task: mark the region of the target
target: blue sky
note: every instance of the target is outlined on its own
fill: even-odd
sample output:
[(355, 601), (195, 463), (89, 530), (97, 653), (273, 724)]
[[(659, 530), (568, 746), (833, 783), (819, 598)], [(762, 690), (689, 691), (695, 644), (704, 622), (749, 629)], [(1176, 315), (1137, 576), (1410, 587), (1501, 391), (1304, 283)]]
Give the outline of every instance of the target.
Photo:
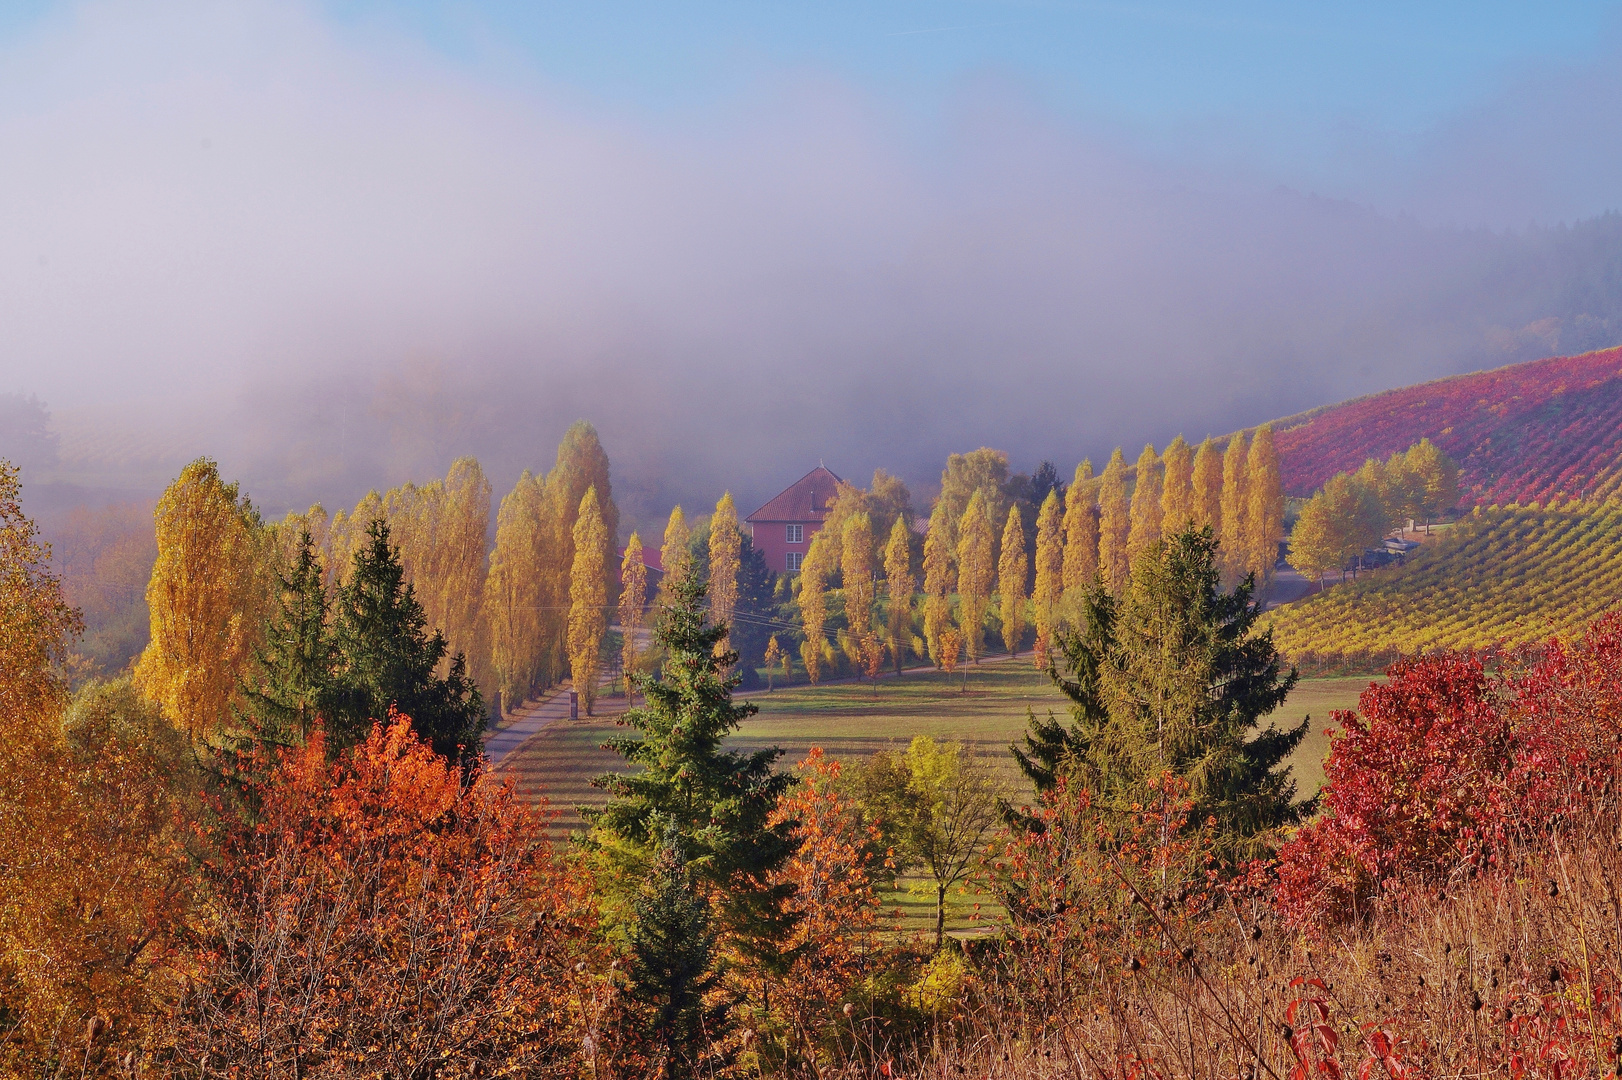
[(474, 68), (529, 67), (540, 76), (605, 102), (654, 111), (701, 106), (776, 70), (807, 69), (847, 78), (904, 108), (928, 110), (964, 79), (988, 74), (1019, 81), (1059, 109), (1153, 131), (1217, 116), (1259, 124), (1347, 122), (1416, 134), (1529, 70), (1591, 60), (1618, 23), (1616, 3), (1394, 2), (1321, 3), (1057, 2), (746, 2), (482, 2), (334, 0), (329, 13), (350, 27), (389, 25)]

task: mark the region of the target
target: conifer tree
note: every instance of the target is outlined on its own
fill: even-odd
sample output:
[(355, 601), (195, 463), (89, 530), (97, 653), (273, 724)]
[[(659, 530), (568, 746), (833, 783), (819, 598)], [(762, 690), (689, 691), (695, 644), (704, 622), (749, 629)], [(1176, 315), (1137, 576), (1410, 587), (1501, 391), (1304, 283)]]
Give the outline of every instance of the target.
[(526, 469), (498, 509), (496, 539), (485, 584), (483, 609), (495, 682), (507, 709), (517, 705), (542, 684), (545, 652), (542, 579), (548, 535), (544, 520), (544, 490), (538, 479)]
[(1247, 560), (1245, 550), (1246, 520), (1249, 503), (1249, 493), (1246, 473), (1248, 450), (1244, 433), (1240, 431), (1232, 437), (1224, 454), (1221, 501), (1221, 521), (1217, 535), (1220, 565), (1224, 582), (1231, 587), (1243, 577)]
[(649, 1010), (655, 1075), (673, 1080), (702, 1074), (709, 1050), (726, 1031), (725, 1003), (705, 1003), (720, 982), (709, 900), (697, 888), (683, 851), (684, 840), (672, 824), (657, 849), (648, 882), (636, 898), (628, 938), (630, 957), (631, 996)]
[(337, 658), (328, 622), (328, 602), (323, 573), (310, 531), (302, 529), (293, 561), (286, 575), (278, 574), (279, 589), (274, 610), (266, 625), (263, 645), (256, 651), (257, 675), (249, 681), (245, 694), (260, 739), (285, 746), (305, 744), (331, 694)]
[(1023, 635), (1025, 615), (1028, 568), (1023, 523), (1017, 506), (1010, 506), (1001, 542), (998, 570), (998, 584), (1003, 641), (1011, 657), (1016, 655)]
[(719, 501), (710, 524), (708, 551), (709, 573), (709, 594), (713, 621), (724, 628), (729, 636), (722, 638), (717, 647), (723, 651), (727, 650), (738, 599), (742, 541), (734, 500), (728, 490)]
[(365, 739), (373, 722), (385, 719), (391, 705), (410, 718), (414, 728), (441, 755), (477, 754), (486, 713), (479, 691), (466, 674), (465, 658), (454, 656), (444, 679), (434, 673), (448, 650), (442, 633), (427, 634), (426, 618), (403, 571), (386, 523), (379, 519), (368, 528), (369, 544), (357, 554), (336, 600), (333, 622), (333, 638), (339, 661), (328, 719), (329, 746), (336, 751)]
[(574, 557), (571, 573), (568, 643), (572, 684), (588, 716), (592, 716), (597, 693), (602, 639), (606, 628), (608, 536), (599, 507), (595, 487), (590, 487), (582, 499), (573, 532)]
[(1039, 668), (1045, 668), (1049, 661), (1058, 608), (1063, 593), (1063, 566), (1065, 553), (1062, 535), (1061, 512), (1057, 492), (1050, 490), (1038, 513), (1033, 598), (1033, 608), (1036, 631), (1035, 662)]
[(941, 636), (951, 625), (951, 595), (955, 588), (949, 527), (947, 522), (948, 510), (944, 503), (937, 501), (931, 514), (924, 544), (924, 627), (926, 644), (930, 659), (939, 667), (941, 663)]
[(1193, 522), (1196, 527), (1212, 529), (1213, 535), (1218, 535), (1221, 525), (1221, 500), (1223, 476), (1223, 456), (1218, 452), (1212, 439), (1208, 436), (1200, 445), (1194, 457), (1193, 465), (1191, 502)]
[(1135, 481), (1130, 504), (1130, 526), (1127, 547), (1129, 561), (1160, 539), (1162, 510), (1162, 483), (1161, 464), (1152, 444), (1146, 444), (1135, 466)]
[(243, 703), (240, 689), (260, 643), (263, 621), (272, 600), (269, 545), (257, 511), (235, 485), (222, 482), (215, 462), (201, 458), (186, 466), (159, 501), (155, 512), (158, 555), (147, 590), (151, 638), (135, 669), (135, 682), (143, 694), (160, 705), (168, 721), (198, 740), (206, 739), (228, 726)]
[(1165, 771), (1186, 780), (1195, 803), (1190, 822), (1216, 818), (1224, 854), (1235, 861), (1259, 854), (1269, 831), (1298, 820), (1307, 804), (1298, 804), (1286, 760), (1306, 734), (1308, 721), (1286, 730), (1258, 724), (1284, 701), (1298, 676), (1284, 673), (1269, 631), (1255, 632), (1259, 612), (1248, 581), (1229, 593), (1220, 589), (1214, 538), (1204, 529), (1182, 531), (1146, 550), (1134, 564), (1128, 586), (1119, 597), (1095, 590), (1081, 629), (1060, 632), (1066, 675), (1055, 675), (1059, 688), (1072, 700), (1072, 723), (1034, 719), (1024, 747), (1013, 749), (1020, 766), (1040, 789), (1051, 788), (1061, 774), (1088, 788), (1102, 806), (1148, 805), (1158, 797), (1150, 785)]
[(629, 695), (631, 673), (636, 671), (640, 651), (638, 639), (643, 626), (647, 597), (647, 573), (639, 533), (632, 531), (621, 564), (621, 586), (617, 612), (622, 636), (622, 652), (621, 669), (626, 681), (626, 688)]
[(802, 622), (803, 638), (801, 653), (809, 681), (813, 683), (819, 682), (826, 645), (827, 617), (826, 579), (833, 567), (841, 539), (823, 529), (813, 536), (800, 570), (798, 600)]
[(677, 505), (673, 508), (664, 531), (661, 553), (661, 565), (663, 572), (658, 598), (659, 605), (667, 605), (674, 594), (674, 586), (688, 577), (691, 569), (691, 559), (690, 550), (691, 534), (681, 507)]
[(993, 527), (983, 492), (976, 490), (969, 501), (958, 526), (957, 560), (958, 564), (959, 622), (969, 660), (975, 664), (983, 653), (985, 612), (994, 583), (996, 567)]
[(873, 538), (870, 519), (866, 513), (859, 513), (848, 519), (843, 528), (841, 551), (841, 575), (847, 628), (846, 649), (854, 664), (860, 665), (863, 646), (873, 635), (873, 607), (875, 595), (875, 577), (872, 564)]
[(623, 723), (636, 733), (612, 737), (604, 746), (620, 754), (636, 772), (601, 775), (592, 782), (610, 794), (607, 806), (587, 813), (593, 845), (617, 858), (644, 865), (654, 863), (660, 844), (668, 850), (678, 841), (699, 886), (716, 904), (717, 929), (732, 946), (746, 956), (766, 957), (787, 932), (781, 903), (787, 890), (773, 876), (793, 851), (793, 821), (768, 824), (780, 796), (793, 782), (792, 776), (773, 770), (781, 748), (741, 752), (722, 749), (725, 741), (742, 720), (756, 713), (754, 705), (734, 703), (732, 692), (741, 677), (728, 674), (738, 660), (736, 653), (713, 651), (722, 631), (706, 621), (704, 583), (690, 579), (677, 582), (670, 605), (659, 610), (654, 637), (666, 656), (661, 677), (634, 676), (646, 705), (624, 713)]
[(887, 590), (887, 625), (889, 644), (896, 673), (901, 674), (906, 649), (912, 640), (912, 617), (913, 597), (916, 587), (911, 565), (912, 554), (910, 529), (904, 516), (898, 515), (891, 529), (885, 552), (884, 566)]
[(1167, 447), (1162, 457), (1164, 465), (1162, 500), (1162, 532), (1167, 534), (1184, 529), (1194, 518), (1193, 453), (1180, 433)]
[(1117, 592), (1124, 587), (1129, 572), (1128, 545), (1130, 522), (1124, 482), (1124, 459), (1120, 449), (1116, 447), (1102, 475), (1099, 494), (1100, 521), (1099, 560), (1101, 573), (1108, 588)]
[(1099, 523), (1096, 503), (1097, 483), (1093, 480), (1091, 460), (1084, 460), (1077, 468), (1073, 482), (1065, 498), (1064, 528), (1063, 593), (1068, 596), (1078, 596), (1093, 583), (1099, 571)]
[(1247, 457), (1248, 505), (1246, 515), (1245, 571), (1254, 577), (1258, 590), (1265, 593), (1278, 557), (1278, 546), (1284, 535), (1284, 498), (1279, 457), (1274, 444), (1271, 425), (1264, 425), (1255, 432)]

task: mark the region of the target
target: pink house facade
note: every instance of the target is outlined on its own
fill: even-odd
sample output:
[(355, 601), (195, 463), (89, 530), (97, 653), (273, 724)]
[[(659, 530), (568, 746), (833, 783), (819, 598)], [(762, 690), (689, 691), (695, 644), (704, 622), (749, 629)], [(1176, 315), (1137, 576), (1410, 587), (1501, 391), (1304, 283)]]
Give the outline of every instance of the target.
[(822, 526), (841, 480), (827, 468), (820, 465), (744, 519), (751, 529), (752, 544), (763, 554), (769, 568), (777, 573), (798, 572), (812, 538)]

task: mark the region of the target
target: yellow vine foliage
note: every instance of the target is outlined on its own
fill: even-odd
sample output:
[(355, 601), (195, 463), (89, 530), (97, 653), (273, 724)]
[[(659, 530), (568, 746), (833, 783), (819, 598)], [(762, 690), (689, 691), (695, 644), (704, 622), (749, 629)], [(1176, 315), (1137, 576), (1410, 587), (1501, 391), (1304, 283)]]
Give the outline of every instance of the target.
[(996, 567), (994, 546), (995, 540), (989, 506), (982, 491), (976, 490), (971, 497), (959, 523), (957, 553), (958, 570), (959, 622), (967, 655), (971, 662), (977, 662), (983, 651), (985, 613), (993, 587)]
[(596, 488), (591, 486), (582, 498), (572, 534), (574, 551), (570, 580), (570, 605), (568, 623), (568, 650), (572, 684), (590, 717), (596, 700), (601, 644), (606, 627), (609, 538), (598, 502)]
[(1112, 594), (1119, 595), (1124, 588), (1129, 574), (1128, 540), (1130, 529), (1130, 521), (1124, 481), (1124, 458), (1118, 447), (1112, 454), (1101, 478), (1099, 497), (1100, 523), (1099, 562), (1105, 584)]
[(1221, 496), (1220, 525), (1217, 538), (1221, 544), (1219, 554), (1225, 583), (1231, 586), (1243, 576), (1246, 559), (1245, 541), (1246, 535), (1245, 521), (1248, 509), (1247, 464), (1248, 453), (1245, 436), (1241, 431), (1232, 437), (1223, 456), (1223, 470)]
[(1010, 655), (1016, 655), (1023, 635), (1025, 621), (1026, 597), (1025, 591), (1028, 574), (1028, 566), (1023, 523), (1017, 506), (1010, 506), (1002, 537), (998, 571), (998, 583), (1003, 641)]
[(1178, 435), (1167, 447), (1162, 456), (1164, 467), (1162, 494), (1162, 532), (1174, 532), (1182, 529), (1194, 518), (1193, 453), (1182, 435)]
[(1162, 481), (1160, 460), (1152, 445), (1146, 445), (1136, 463), (1134, 487), (1130, 504), (1130, 527), (1127, 548), (1129, 562), (1136, 559), (1139, 554), (1159, 541), (1161, 533), (1162, 507)]
[(1038, 667), (1045, 667), (1050, 660), (1057, 614), (1063, 591), (1064, 546), (1060, 502), (1056, 491), (1050, 491), (1038, 512), (1033, 597), (1033, 611), (1037, 637), (1034, 660)]
[[(712, 621), (730, 626), (735, 612), (739, 586), (738, 581), (741, 565), (741, 536), (734, 500), (728, 490), (718, 502), (711, 522), (708, 553), (710, 574), (709, 597)], [(715, 644), (716, 656), (729, 648), (728, 638), (723, 638)]]
[(155, 511), (158, 556), (147, 592), (152, 637), (134, 669), (138, 688), (161, 707), (165, 718), (196, 740), (205, 740), (233, 725), (233, 711), (241, 702), (239, 683), (260, 644), (263, 620), (272, 598), (269, 543), (255, 510), (234, 484), (223, 483), (214, 462), (202, 458), (189, 464), (165, 492)]

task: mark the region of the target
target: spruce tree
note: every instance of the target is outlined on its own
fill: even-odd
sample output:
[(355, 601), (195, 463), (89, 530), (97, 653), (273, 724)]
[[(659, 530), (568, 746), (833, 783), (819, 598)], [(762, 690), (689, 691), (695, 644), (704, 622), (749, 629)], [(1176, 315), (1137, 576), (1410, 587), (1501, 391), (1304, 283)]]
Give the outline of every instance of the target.
[(367, 527), (367, 544), (356, 553), (350, 575), (338, 593), (332, 633), (340, 664), (326, 718), (334, 750), (359, 742), (369, 732), (372, 721), (385, 718), (391, 705), (410, 718), (416, 731), (441, 755), (477, 754), (486, 712), (479, 691), (467, 675), (464, 656), (456, 654), (444, 679), (434, 673), (448, 650), (442, 633), (426, 634), (426, 618), (411, 586), (405, 582), (398, 551), (391, 543), (388, 525), (378, 519)]
[(317, 558), (310, 530), (302, 529), (292, 565), (286, 575), (279, 575), (278, 606), (265, 628), (265, 641), (256, 654), (258, 674), (245, 689), (249, 711), (260, 739), (284, 745), (303, 745), (332, 694), (337, 655), (328, 623), (329, 604), (323, 582), (323, 570)]
[(705, 999), (718, 985), (715, 936), (709, 904), (703, 893), (695, 888), (680, 832), (670, 823), (661, 839), (648, 882), (636, 898), (628, 938), (630, 957), (631, 996), (648, 1011), (646, 1020), (653, 1043), (657, 1075), (671, 1078), (698, 1075), (707, 1050), (723, 1032), (726, 1020), (724, 1004), (707, 1005)]
[(731, 693), (741, 677), (727, 674), (737, 661), (737, 653), (713, 651), (727, 628), (706, 623), (703, 582), (689, 578), (676, 582), (669, 605), (659, 611), (654, 638), (666, 656), (661, 679), (638, 675), (632, 678), (646, 705), (626, 712), (621, 720), (639, 734), (618, 736), (604, 743), (639, 771), (598, 776), (592, 782), (612, 796), (606, 807), (588, 813), (594, 846), (616, 848), (634, 861), (651, 862), (662, 837), (673, 828), (698, 882), (715, 900), (719, 929), (744, 956), (770, 963), (790, 926), (781, 906), (788, 889), (769, 880), (793, 851), (793, 822), (767, 824), (779, 797), (794, 781), (772, 767), (783, 751), (777, 747), (744, 753), (721, 750), (723, 740), (757, 709), (752, 704), (735, 704)]
[(1256, 852), (1261, 834), (1299, 819), (1306, 805), (1294, 802), (1295, 784), (1284, 761), (1304, 737), (1309, 720), (1285, 731), (1258, 723), (1282, 704), (1298, 678), (1293, 669), (1285, 675), (1270, 632), (1254, 632), (1259, 612), (1248, 576), (1231, 593), (1220, 589), (1216, 544), (1208, 529), (1186, 529), (1151, 547), (1134, 564), (1129, 584), (1119, 597), (1095, 588), (1088, 595), (1083, 627), (1058, 635), (1065, 673), (1051, 672), (1056, 683), (1073, 704), (1068, 728), (1053, 717), (1033, 723), (1024, 748), (1013, 749), (1022, 770), (1041, 789), (1050, 788), (1062, 773), (1087, 786), (1109, 806), (1150, 801), (1148, 783), (1167, 771), (1188, 781), (1194, 804), (1193, 823), (1215, 817), (1228, 856), (1243, 857)]

